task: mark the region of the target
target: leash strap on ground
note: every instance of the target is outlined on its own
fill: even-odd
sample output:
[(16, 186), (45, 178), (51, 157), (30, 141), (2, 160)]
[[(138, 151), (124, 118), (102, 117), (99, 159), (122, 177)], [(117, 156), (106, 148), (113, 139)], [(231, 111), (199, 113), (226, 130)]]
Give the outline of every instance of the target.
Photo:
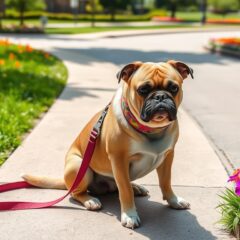
[[(71, 192), (73, 192), (75, 188), (79, 185), (83, 178), (89, 166), (95, 147), (97, 139), (101, 131), (101, 129), (103, 122), (108, 110), (110, 104), (108, 104), (106, 108), (105, 108), (97, 122), (94, 126), (91, 132), (89, 137), (89, 141), (80, 167), (78, 173), (72, 186), (68, 192), (63, 196), (59, 198), (52, 201), (46, 202), (24, 202), (14, 201), (4, 202), (0, 202), (0, 210), (4, 211), (9, 210), (16, 210), (37, 209), (50, 207), (58, 203), (68, 196)], [(0, 193), (3, 192), (19, 189), (25, 188), (36, 187), (24, 181), (19, 181), (21, 182), (14, 182), (0, 185)]]

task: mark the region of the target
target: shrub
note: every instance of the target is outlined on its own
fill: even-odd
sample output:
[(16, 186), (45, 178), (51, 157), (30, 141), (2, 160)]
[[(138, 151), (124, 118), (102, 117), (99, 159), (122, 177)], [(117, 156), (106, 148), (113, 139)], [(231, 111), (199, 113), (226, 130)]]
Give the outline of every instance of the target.
[(207, 0), (210, 2), (208, 3), (210, 10), (211, 8), (213, 12), (218, 13), (225, 14), (229, 12), (236, 11), (238, 11), (239, 5), (239, 4), (238, 0)]
[[(142, 15), (123, 14), (125, 13), (120, 14), (116, 14), (116, 21), (146, 21), (150, 20), (154, 16), (166, 16), (168, 15), (166, 10), (162, 9), (156, 9)], [(75, 18), (76, 17), (69, 13), (50, 13), (42, 11), (27, 11), (29, 12), (25, 12), (24, 17), (25, 15), (25, 19), (37, 19), (41, 16), (44, 15), (53, 20), (67, 20), (71, 21), (75, 19)], [(5, 18), (15, 19), (19, 19), (20, 15), (16, 10), (11, 9), (7, 9), (5, 13)], [(95, 20), (98, 21), (110, 21), (112, 17), (108, 14), (96, 14), (95, 16)], [(89, 14), (78, 14), (78, 20), (81, 21), (90, 21), (93, 15)]]

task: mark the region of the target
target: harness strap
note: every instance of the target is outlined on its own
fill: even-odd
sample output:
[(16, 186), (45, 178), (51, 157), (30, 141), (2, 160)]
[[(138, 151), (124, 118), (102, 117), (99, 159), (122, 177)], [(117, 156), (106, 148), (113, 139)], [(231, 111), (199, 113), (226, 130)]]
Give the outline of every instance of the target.
[[(58, 203), (68, 196), (69, 194), (73, 192), (80, 183), (85, 175), (86, 172), (89, 166), (95, 147), (97, 139), (101, 131), (101, 128), (105, 117), (108, 111), (109, 105), (111, 104), (108, 104), (106, 108), (103, 111), (100, 117), (97, 122), (94, 126), (91, 132), (89, 137), (89, 141), (83, 157), (82, 163), (79, 169), (76, 177), (72, 186), (67, 193), (63, 196), (59, 198), (52, 201), (46, 202), (20, 202), (16, 201), (4, 202), (0, 202), (0, 210), (4, 211), (9, 210), (16, 210), (37, 209), (50, 207)], [(16, 182), (4, 184), (0, 185), (0, 193), (3, 192), (8, 191), (25, 188), (35, 187), (25, 181), (18, 181), (20, 182)]]

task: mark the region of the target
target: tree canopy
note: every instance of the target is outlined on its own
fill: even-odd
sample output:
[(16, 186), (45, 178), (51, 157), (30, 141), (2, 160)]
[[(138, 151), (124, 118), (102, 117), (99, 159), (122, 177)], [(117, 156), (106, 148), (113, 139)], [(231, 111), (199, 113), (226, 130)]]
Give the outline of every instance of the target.
[(5, 0), (5, 3), (8, 8), (12, 8), (20, 12), (24, 4), (24, 9), (25, 11), (40, 10), (45, 10), (46, 6), (45, 1), (43, 0)]
[(19, 12), (20, 14), (20, 25), (23, 25), (24, 23), (24, 13), (25, 11), (40, 10), (44, 10), (46, 6), (44, 0), (9, 0), (5, 0), (5, 3), (7, 7), (15, 10)]
[(208, 7), (213, 11), (219, 13), (226, 13), (231, 11), (235, 11), (239, 10), (240, 6), (240, 1), (238, 0), (208, 0)]

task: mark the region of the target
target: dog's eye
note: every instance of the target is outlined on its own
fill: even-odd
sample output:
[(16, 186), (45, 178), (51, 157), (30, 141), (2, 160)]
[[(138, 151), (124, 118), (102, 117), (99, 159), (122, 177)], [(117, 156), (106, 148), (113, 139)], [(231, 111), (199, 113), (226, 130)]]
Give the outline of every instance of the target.
[(169, 91), (174, 95), (176, 95), (179, 89), (178, 85), (174, 84), (175, 83), (170, 83), (168, 86), (168, 91)]
[(144, 84), (146, 85), (140, 86), (137, 90), (138, 94), (142, 96), (146, 96), (147, 95), (151, 92), (152, 88), (153, 87), (149, 84)]

